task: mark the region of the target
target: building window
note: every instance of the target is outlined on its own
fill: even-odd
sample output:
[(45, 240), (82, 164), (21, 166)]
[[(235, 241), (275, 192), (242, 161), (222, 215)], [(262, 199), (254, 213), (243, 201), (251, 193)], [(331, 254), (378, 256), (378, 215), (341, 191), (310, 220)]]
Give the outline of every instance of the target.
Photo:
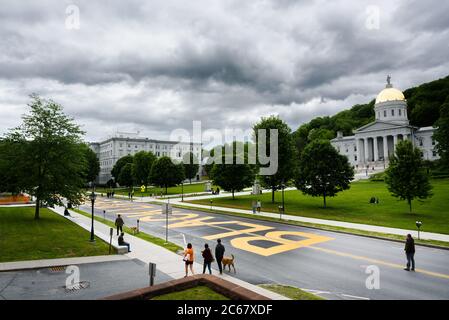
[(398, 112), (399, 116), (403, 115), (402, 114), (401, 109), (399, 109)]
[(384, 112), (384, 117), (388, 116), (387, 115), (387, 113), (385, 109), (384, 111), (383, 114)]
[(423, 146), (423, 140), (425, 139), (420, 139), (419, 141), (419, 145), (422, 146)]
[(354, 156), (354, 161), (357, 161), (357, 156)]
[(432, 152), (434, 158), (435, 157), (437, 156), (437, 152), (435, 151)]
[(391, 115), (394, 116), (394, 109), (391, 110)]
[(354, 146), (354, 152), (357, 152), (357, 146)]

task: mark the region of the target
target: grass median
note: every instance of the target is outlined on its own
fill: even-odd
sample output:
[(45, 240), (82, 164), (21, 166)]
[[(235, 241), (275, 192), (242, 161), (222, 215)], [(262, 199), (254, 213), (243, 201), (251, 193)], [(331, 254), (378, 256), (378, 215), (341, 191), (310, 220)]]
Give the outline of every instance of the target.
[(62, 258), (103, 255), (109, 255), (108, 245), (97, 237), (94, 243), (90, 242), (90, 233), (72, 222), (62, 217), (48, 209), (42, 208), (40, 212), (40, 219), (34, 220), (34, 207), (2, 207), (0, 211), (0, 262), (6, 262), (30, 260)]
[[(123, 231), (126, 233), (137, 237), (148, 242), (155, 244), (173, 252), (177, 253), (179, 250), (183, 250), (183, 248), (171, 242), (166, 243), (164, 239), (159, 238), (145, 233), (140, 231), (139, 233), (133, 235), (133, 230), (126, 226), (123, 226)], [(115, 228), (115, 224), (111, 221), (94, 215), (94, 219), (97, 221), (107, 225), (110, 227)], [(87, 217), (91, 218), (91, 214), (88, 213), (79, 209), (71, 209), (71, 210)]]
[(258, 285), (263, 288), (279, 294), (293, 300), (326, 300), (323, 298), (318, 296), (300, 289), (295, 287), (283, 285), (273, 284), (260, 284), (262, 285)]

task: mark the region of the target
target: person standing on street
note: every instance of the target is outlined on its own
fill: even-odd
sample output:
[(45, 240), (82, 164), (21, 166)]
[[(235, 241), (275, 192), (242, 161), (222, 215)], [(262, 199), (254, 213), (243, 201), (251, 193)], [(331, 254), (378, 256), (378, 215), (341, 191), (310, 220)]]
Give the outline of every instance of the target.
[(208, 245), (209, 244), (205, 244), (205, 248), (202, 252), (202, 255), (204, 259), (203, 270), (203, 275), (205, 272), (207, 267), (209, 271), (209, 274), (212, 274), (211, 267), (211, 263), (212, 263), (214, 259), (211, 251)]
[(188, 275), (188, 271), (189, 267), (192, 274), (193, 276), (194, 274), (193, 266), (194, 260), (194, 253), (193, 248), (191, 243), (189, 243), (188, 242), (187, 247), (184, 252), (184, 256), (183, 260), (185, 263), (185, 277), (189, 276)]
[(122, 232), (123, 232), (122, 228), (124, 224), (124, 223), (123, 219), (122, 219), (120, 214), (119, 214), (115, 221), (115, 225), (117, 229), (117, 236), (119, 235), (119, 231)]
[(222, 273), (222, 260), (224, 255), (225, 249), (225, 248), (221, 243), (221, 239), (217, 239), (217, 244), (215, 250), (215, 255), (219, 269), (221, 275)]
[[(415, 247), (414, 240), (411, 235), (412, 234), (408, 234), (406, 240), (405, 247), (404, 251), (405, 250), (407, 261), (407, 265), (405, 269), (403, 270), (410, 271), (415, 271), (415, 259), (414, 261)], [(410, 268), (411, 265), (411, 270)]]

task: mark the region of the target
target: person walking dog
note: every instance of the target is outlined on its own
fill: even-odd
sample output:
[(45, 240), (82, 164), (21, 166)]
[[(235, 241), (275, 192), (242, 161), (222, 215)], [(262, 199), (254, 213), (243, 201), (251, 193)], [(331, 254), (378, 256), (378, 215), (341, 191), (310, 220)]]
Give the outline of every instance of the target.
[(119, 235), (119, 231), (122, 232), (124, 231), (122, 230), (124, 223), (123, 218), (122, 220), (120, 213), (115, 220), (115, 225), (117, 229), (117, 236)]
[(184, 252), (184, 256), (183, 260), (185, 263), (185, 277), (189, 276), (188, 275), (188, 269), (190, 265), (190, 269), (193, 276), (194, 274), (193, 266), (194, 258), (194, 253), (191, 242), (190, 244), (189, 242), (187, 245), (187, 247)]
[(211, 267), (211, 263), (212, 263), (214, 259), (211, 251), (208, 244), (205, 244), (205, 248), (202, 252), (202, 255), (204, 259), (203, 268), (203, 275), (205, 272), (207, 267), (209, 271), (209, 274), (212, 274)]
[(222, 274), (222, 260), (224, 255), (225, 249), (225, 248), (221, 243), (221, 239), (217, 239), (217, 244), (215, 250), (215, 255), (219, 269), (220, 274)]
[[(407, 261), (406, 269), (405, 267), (404, 270), (409, 271), (415, 271), (415, 259), (414, 261), (415, 247), (414, 240), (411, 235), (412, 234), (408, 234), (406, 239), (405, 248), (405, 250)], [(411, 270), (410, 268), (411, 265)]]

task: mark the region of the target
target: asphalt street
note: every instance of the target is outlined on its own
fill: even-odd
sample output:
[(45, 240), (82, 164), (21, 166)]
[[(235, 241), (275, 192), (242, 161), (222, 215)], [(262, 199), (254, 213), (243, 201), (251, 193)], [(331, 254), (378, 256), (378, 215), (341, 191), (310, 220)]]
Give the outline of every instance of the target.
[[(449, 299), (449, 251), (421, 246), (417, 246), (415, 257), (417, 272), (404, 272), (405, 262), (404, 245), (401, 243), (333, 232), (218, 214), (173, 208), (173, 213), (169, 216), (168, 240), (183, 246), (189, 242), (193, 244), (197, 262), (201, 261), (201, 251), (206, 242), (214, 249), (217, 238), (221, 238), (226, 250), (226, 255), (235, 255), (236, 277), (254, 284), (275, 283), (295, 286), (318, 294), (328, 299)], [(136, 226), (139, 218), (141, 231), (164, 238), (166, 233), (166, 216), (162, 214), (160, 205), (132, 202), (125, 200), (98, 198), (96, 204), (95, 214), (113, 220), (121, 213), (127, 226)], [(80, 207), (89, 212), (90, 206)], [(183, 263), (181, 259), (179, 268), (183, 268)], [(213, 272), (218, 269), (215, 263)]]

